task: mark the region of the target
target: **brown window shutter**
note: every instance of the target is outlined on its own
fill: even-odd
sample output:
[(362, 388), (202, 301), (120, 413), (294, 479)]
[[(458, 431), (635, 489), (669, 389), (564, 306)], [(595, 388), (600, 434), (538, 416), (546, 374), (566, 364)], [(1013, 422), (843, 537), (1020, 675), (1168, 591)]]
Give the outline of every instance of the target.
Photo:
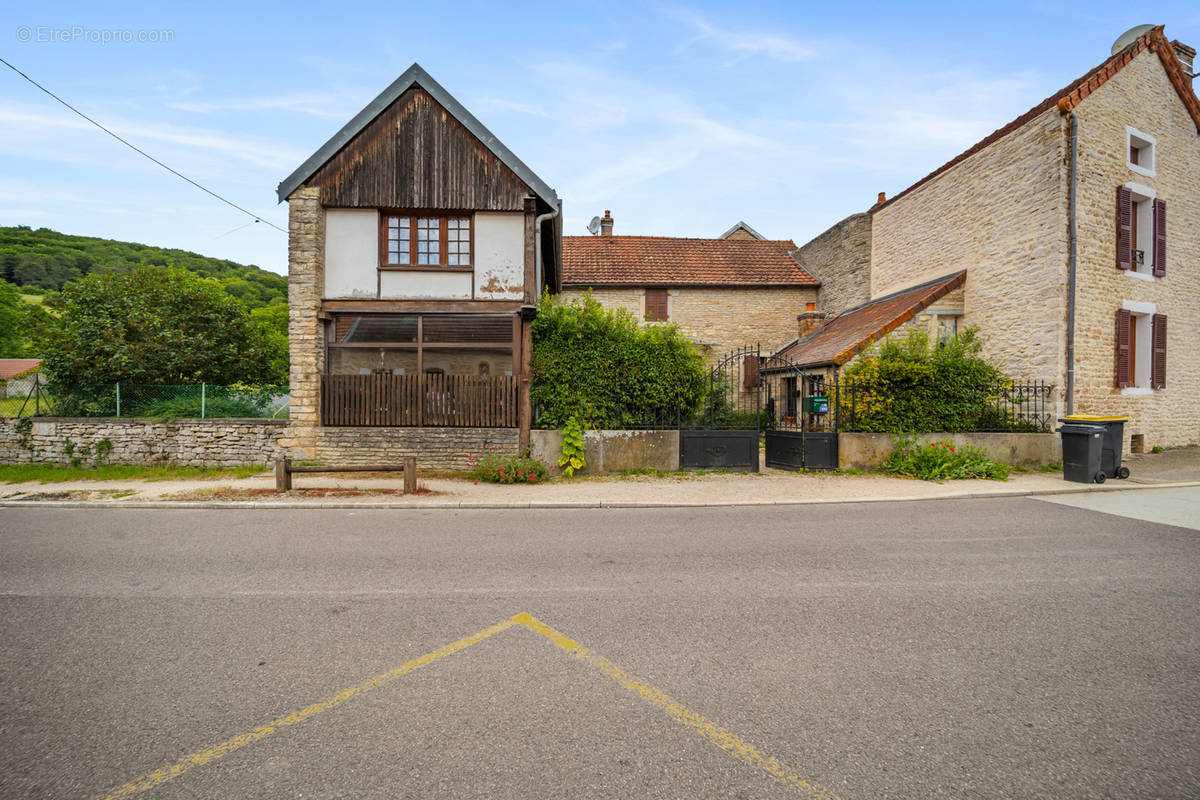
[(1130, 311), (1123, 309), (1118, 309), (1116, 317), (1116, 370), (1115, 383), (1118, 388), (1125, 388), (1131, 386), (1131, 367), (1130, 352), (1131, 328), (1132, 320)]
[(1132, 229), (1133, 225), (1133, 210), (1132, 191), (1125, 187), (1117, 187), (1116, 235), (1116, 261), (1118, 269), (1129, 270), (1133, 265), (1133, 253), (1134, 245)]
[(743, 370), (744, 386), (747, 389), (752, 389), (758, 386), (759, 380), (759, 356), (746, 356), (744, 360)]
[(1167, 334), (1167, 316), (1155, 313), (1152, 318), (1151, 389), (1158, 389), (1165, 388)]
[(1166, 225), (1165, 216), (1166, 206), (1165, 201), (1156, 198), (1153, 202), (1153, 242), (1152, 271), (1154, 276), (1165, 276), (1166, 256)]
[(668, 321), (668, 294), (666, 289), (646, 289), (645, 294), (645, 321)]

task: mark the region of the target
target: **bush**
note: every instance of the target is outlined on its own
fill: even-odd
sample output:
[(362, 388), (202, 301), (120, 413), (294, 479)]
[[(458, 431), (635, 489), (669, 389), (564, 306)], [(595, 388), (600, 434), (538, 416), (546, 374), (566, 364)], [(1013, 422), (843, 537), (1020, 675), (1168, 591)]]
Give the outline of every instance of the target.
[(992, 461), (984, 451), (971, 445), (956, 446), (950, 441), (938, 441), (928, 444), (917, 444), (912, 438), (904, 438), (897, 441), (895, 448), (879, 469), (886, 473), (911, 476), (927, 480), (939, 481), (951, 479), (982, 478), (998, 480), (1007, 480), (1009, 469), (1007, 465)]
[(502, 456), (489, 453), (482, 457), (472, 465), (472, 474), (475, 479), (487, 482), (505, 484), (528, 483), (538, 483), (549, 479), (551, 473), (550, 467), (546, 462), (528, 455)]
[(957, 336), (933, 344), (924, 330), (912, 330), (904, 339), (883, 341), (873, 352), (860, 358), (845, 371), (838, 399), (839, 422), (842, 430), (898, 433), (913, 432), (961, 432), (989, 428), (1014, 427), (1011, 414), (996, 407), (996, 394), (1005, 382), (1002, 373), (980, 356), (981, 345), (975, 328), (968, 328)]
[(539, 427), (561, 428), (572, 416), (589, 427), (615, 429), (675, 421), (677, 412), (687, 417), (702, 405), (706, 388), (707, 365), (701, 352), (672, 324), (641, 326), (626, 309), (608, 310), (588, 294), (580, 301), (568, 301), (546, 294), (541, 298), (538, 315), (532, 324), (533, 347), (531, 363), (535, 381), (530, 393), (534, 405), (540, 408)]

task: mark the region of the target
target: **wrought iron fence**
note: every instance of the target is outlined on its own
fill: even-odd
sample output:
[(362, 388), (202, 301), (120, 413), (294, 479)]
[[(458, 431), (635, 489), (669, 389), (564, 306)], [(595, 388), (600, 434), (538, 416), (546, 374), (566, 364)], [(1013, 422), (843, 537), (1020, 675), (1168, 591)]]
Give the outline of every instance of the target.
[(283, 385), (217, 385), (204, 383), (185, 385), (157, 385), (117, 383), (102, 386), (72, 387), (38, 385), (14, 409), (6, 409), (6, 416), (61, 416), (168, 419), (193, 418), (287, 418), (290, 396), (289, 386)]
[(983, 385), (964, 385), (889, 386), (885, 388), (853, 381), (838, 382), (826, 380), (813, 383), (813, 394), (827, 399), (828, 413), (834, 415), (835, 429), (842, 432), (1046, 432), (1052, 429), (1055, 418), (1053, 397), (1055, 384), (1042, 381), (1020, 383), (1006, 382)]

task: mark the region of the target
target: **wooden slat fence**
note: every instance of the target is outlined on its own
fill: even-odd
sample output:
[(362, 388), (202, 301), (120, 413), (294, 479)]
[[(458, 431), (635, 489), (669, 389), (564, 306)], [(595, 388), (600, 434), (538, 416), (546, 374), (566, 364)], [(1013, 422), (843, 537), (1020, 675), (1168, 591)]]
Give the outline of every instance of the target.
[(418, 375), (323, 375), (321, 385), (322, 423), (327, 426), (424, 427), (517, 427), (517, 379), (512, 376), (486, 376), (422, 374)]

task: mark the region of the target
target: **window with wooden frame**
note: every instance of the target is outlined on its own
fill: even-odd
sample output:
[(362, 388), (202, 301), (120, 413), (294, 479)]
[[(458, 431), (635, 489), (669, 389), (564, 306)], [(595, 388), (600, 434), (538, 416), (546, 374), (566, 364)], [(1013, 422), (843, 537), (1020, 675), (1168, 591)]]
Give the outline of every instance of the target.
[(1117, 187), (1116, 219), (1117, 267), (1136, 275), (1164, 277), (1166, 268), (1166, 202), (1153, 196), (1152, 190), (1131, 185)]
[(669, 320), (668, 289), (646, 289), (644, 300), (644, 319), (648, 322), (663, 322)]
[(1161, 389), (1165, 388), (1167, 329), (1167, 317), (1150, 310), (1144, 313), (1122, 307), (1116, 314), (1115, 387), (1132, 392)]
[(381, 269), (438, 269), (470, 269), (472, 265), (473, 226), (470, 215), (450, 214), (383, 213), (381, 217)]

